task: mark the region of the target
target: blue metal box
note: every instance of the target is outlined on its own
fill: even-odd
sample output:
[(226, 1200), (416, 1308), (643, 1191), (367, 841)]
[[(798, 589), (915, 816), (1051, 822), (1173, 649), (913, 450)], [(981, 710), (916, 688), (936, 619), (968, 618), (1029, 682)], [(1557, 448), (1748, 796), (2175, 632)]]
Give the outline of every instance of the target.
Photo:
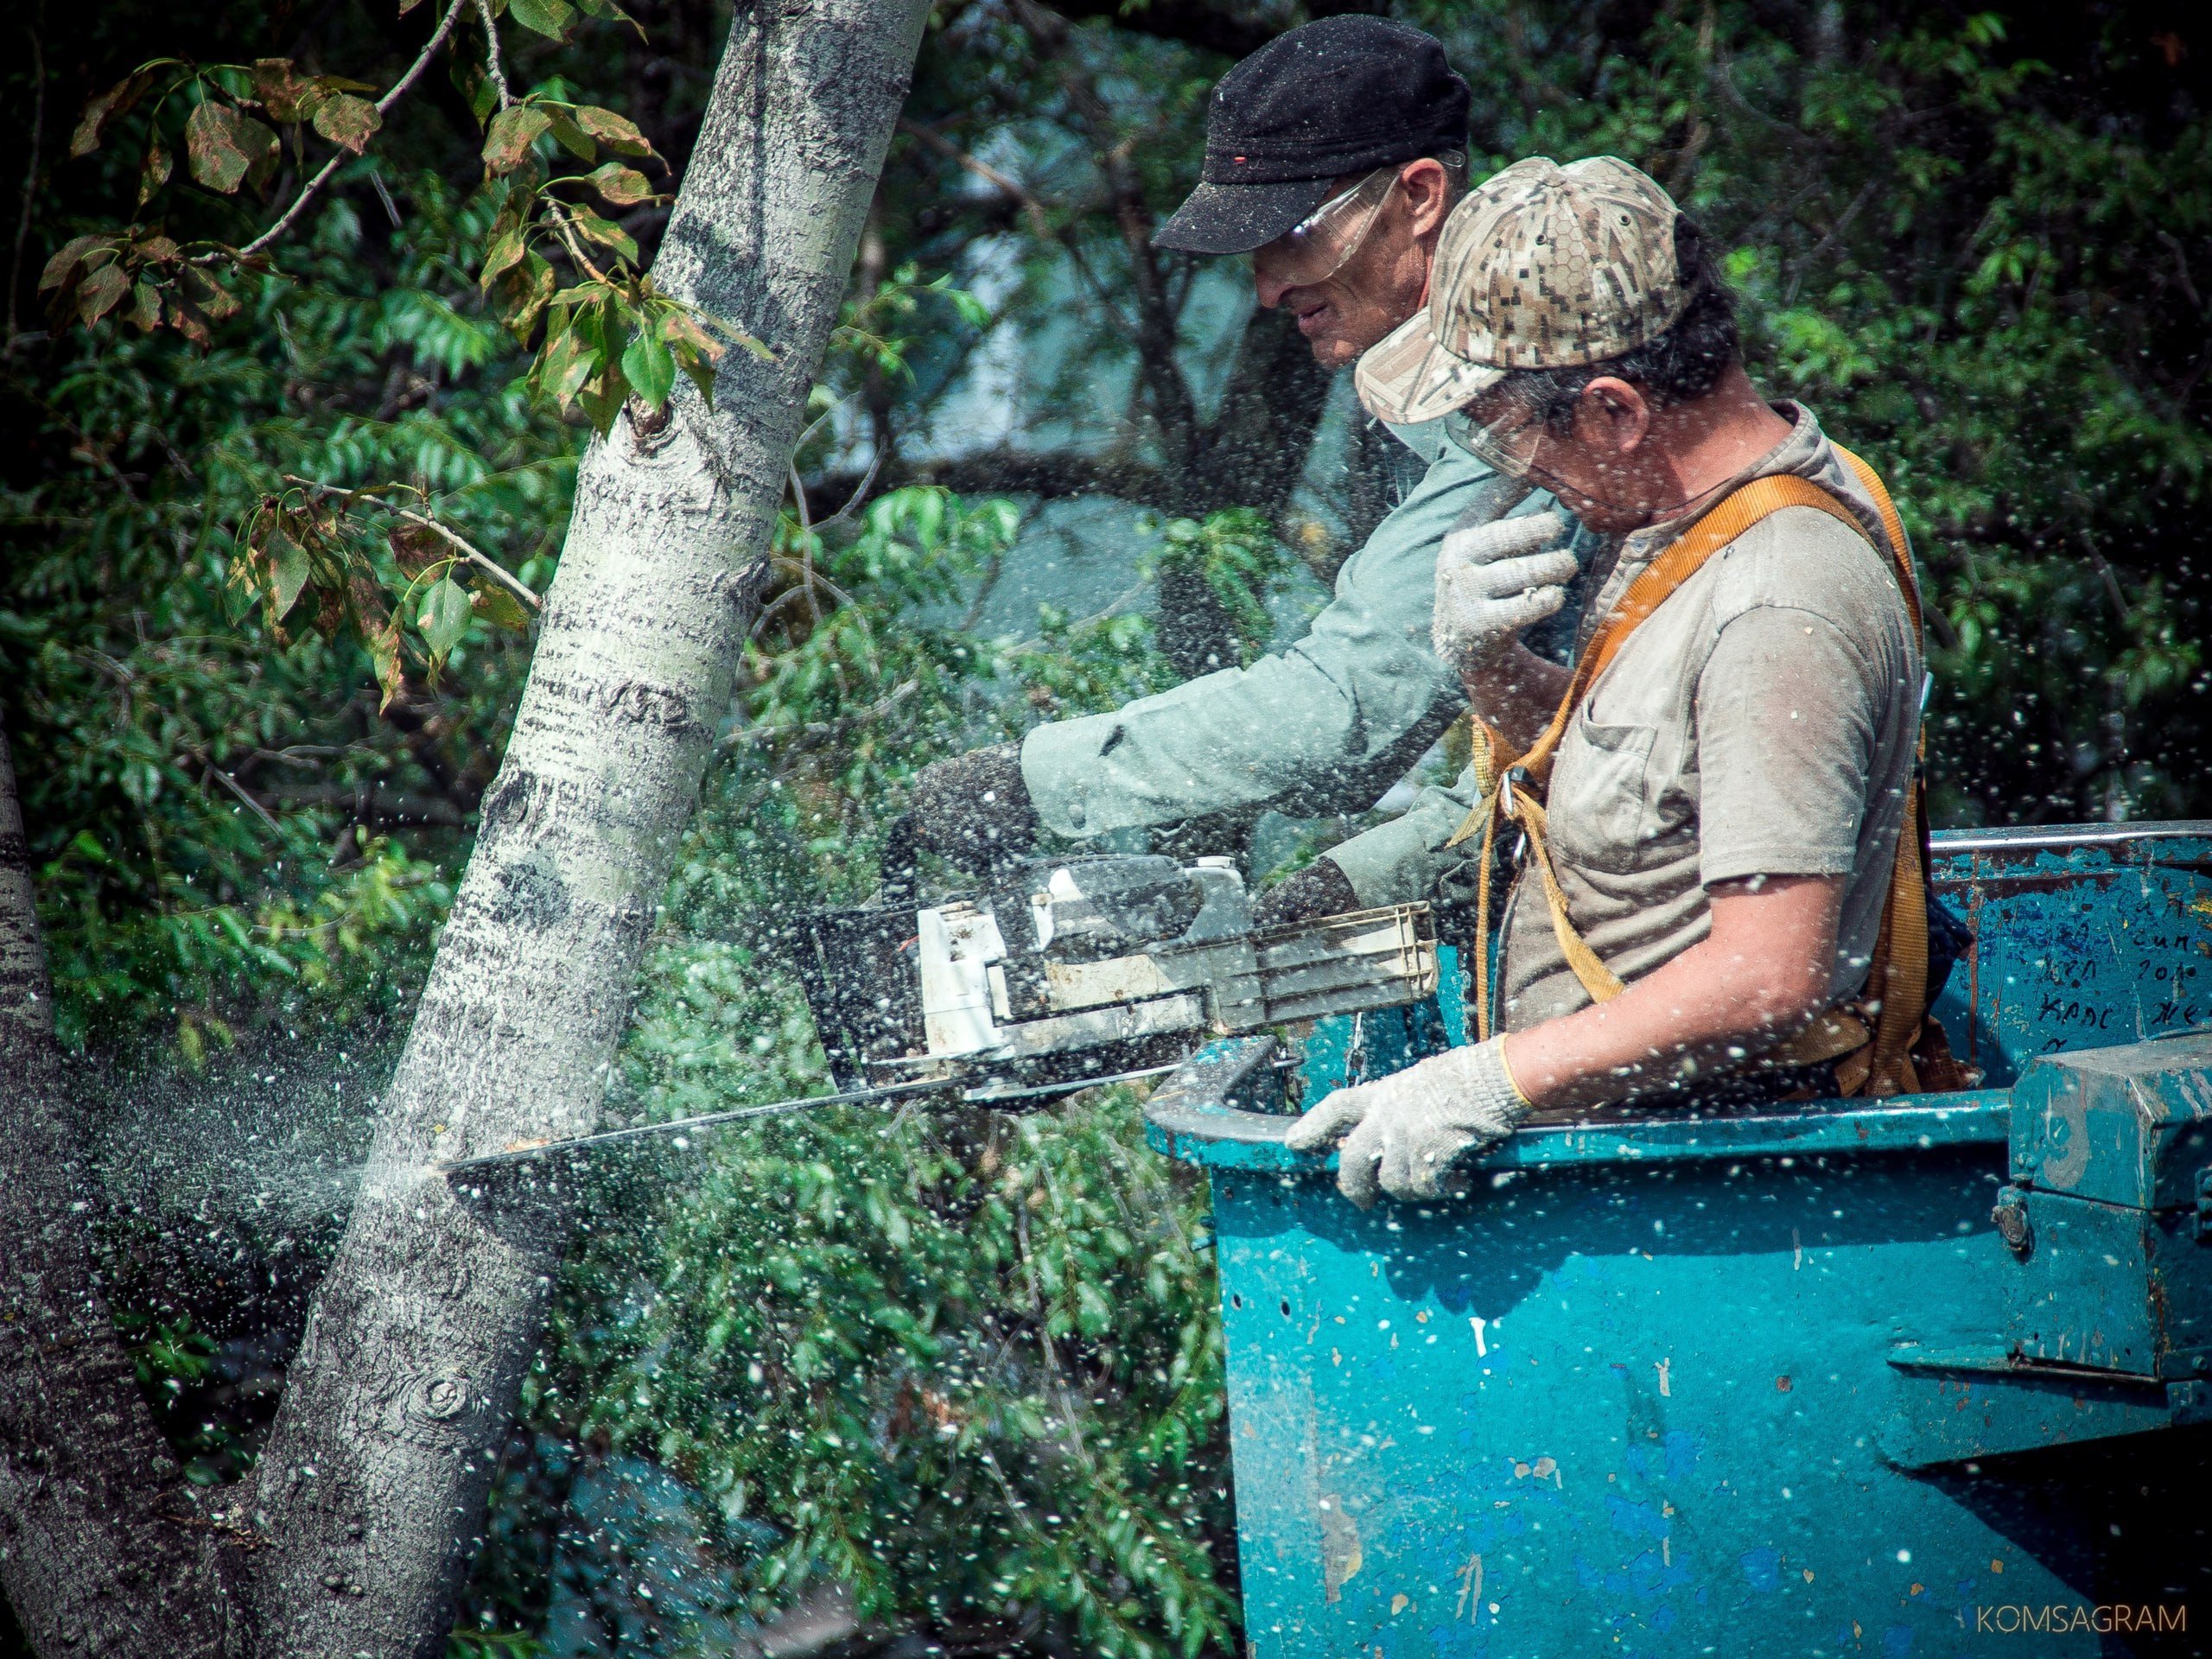
[[(1209, 1170), (1220, 1267), (1247, 1631), (1255, 1656), (1944, 1654), (2191, 1651), (2187, 1575), (2113, 1573), (2132, 1529), (2156, 1536), (2150, 1505), (2113, 1486), (2134, 1447), (2165, 1444), (2184, 1469), (2202, 1467), (2212, 1318), (2212, 1039), (2192, 1038), (2212, 948), (2212, 825), (1939, 836), (1937, 883), (1974, 922), (1978, 943), (1939, 1007), (1957, 1051), (1987, 1070), (1989, 1087), (1958, 1096), (1532, 1125), (1484, 1160), (1469, 1199), (1358, 1213), (1333, 1191), (1325, 1161), (1290, 1154), (1266, 1039), (1217, 1044), (1154, 1096), (1154, 1144)], [(1319, 1033), (1308, 1047), (1307, 1096), (1461, 1035), (1456, 1007)]]

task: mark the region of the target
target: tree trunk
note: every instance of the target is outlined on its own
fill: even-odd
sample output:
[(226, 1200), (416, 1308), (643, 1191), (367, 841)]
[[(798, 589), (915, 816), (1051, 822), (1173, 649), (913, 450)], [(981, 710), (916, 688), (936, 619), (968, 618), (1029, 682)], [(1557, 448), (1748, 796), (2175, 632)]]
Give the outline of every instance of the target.
[(481, 1529), (490, 1478), (557, 1267), (565, 1221), (552, 1195), (515, 1186), (480, 1198), (450, 1188), (430, 1161), (594, 1128), (631, 1004), (634, 976), (724, 710), (810, 386), (839, 310), (857, 238), (918, 48), (928, 0), (820, 0), (741, 10), (654, 272), (655, 281), (770, 344), (772, 364), (734, 350), (723, 362), (712, 413), (682, 384), (665, 422), (623, 420), (581, 467), (574, 517), (506, 757), (483, 804), (480, 831), (379, 1122), (349, 1227), (316, 1299), (257, 1477), (264, 1548), (253, 1590), (264, 1659), (430, 1659), (442, 1652), (454, 1592)]
[(4, 734), (0, 733), (0, 1073), (9, 1080), (0, 1149), (0, 1580), (23, 1631), (41, 1659), (72, 1655), (214, 1659), (228, 1650), (227, 1617), (213, 1537), (188, 1496), (180, 1469), (153, 1421), (97, 1281), (85, 1217), (91, 1192), (61, 1096), (50, 989), (33, 898), (24, 830)]

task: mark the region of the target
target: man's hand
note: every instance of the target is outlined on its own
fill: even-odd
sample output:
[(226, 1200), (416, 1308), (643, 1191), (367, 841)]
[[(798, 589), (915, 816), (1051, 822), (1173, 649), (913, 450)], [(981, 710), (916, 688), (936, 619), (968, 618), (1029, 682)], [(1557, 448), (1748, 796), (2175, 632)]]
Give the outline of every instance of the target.
[(1040, 824), (1020, 771), (1018, 741), (932, 762), (917, 775), (910, 791), (909, 811), (916, 841), (959, 868), (980, 874), (1032, 850)]
[(1465, 678), (1492, 665), (1513, 647), (1522, 631), (1559, 611), (1580, 566), (1573, 553), (1561, 543), (1570, 533), (1567, 520), (1554, 511), (1453, 530), (1443, 539), (1436, 566), (1432, 639), (1435, 653)]
[(1502, 1036), (1476, 1046), (1458, 1048), (1371, 1083), (1337, 1090), (1298, 1120), (1285, 1143), (1299, 1151), (1319, 1150), (1348, 1129), (1340, 1148), (1338, 1185), (1343, 1195), (1363, 1210), (1373, 1206), (1379, 1188), (1399, 1200), (1437, 1198), (1453, 1160), (1471, 1151), (1486, 1149), (1510, 1135), (1530, 1106), (1505, 1065)]
[(1305, 922), (1357, 910), (1362, 907), (1350, 881), (1340, 867), (1324, 855), (1259, 896), (1250, 909), (1255, 930)]

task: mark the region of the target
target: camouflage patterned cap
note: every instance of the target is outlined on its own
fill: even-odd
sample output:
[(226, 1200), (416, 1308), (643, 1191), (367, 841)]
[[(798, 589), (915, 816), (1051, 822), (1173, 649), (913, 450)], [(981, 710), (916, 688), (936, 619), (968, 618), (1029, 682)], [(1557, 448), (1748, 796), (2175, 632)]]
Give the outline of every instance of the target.
[(1579, 366), (1620, 356), (1664, 333), (1683, 315), (1690, 297), (1675, 256), (1676, 205), (1655, 181), (1623, 160), (1602, 156), (1561, 165), (1542, 156), (1517, 162), (1471, 191), (1450, 216), (1441, 232), (1426, 308), (1361, 357), (1355, 374), (1358, 394), (1370, 412), (1395, 425), (1427, 422), (1462, 406), (1510, 370)]

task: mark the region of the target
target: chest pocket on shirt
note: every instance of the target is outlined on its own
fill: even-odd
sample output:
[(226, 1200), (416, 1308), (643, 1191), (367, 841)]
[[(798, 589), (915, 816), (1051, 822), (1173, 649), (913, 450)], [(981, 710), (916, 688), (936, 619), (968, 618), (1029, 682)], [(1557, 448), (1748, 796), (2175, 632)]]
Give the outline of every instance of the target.
[(1548, 812), (1552, 842), (1559, 855), (1570, 863), (1612, 874), (1627, 874), (1639, 867), (1639, 848), (1656, 830), (1656, 813), (1647, 797), (1648, 772), (1656, 732), (1650, 726), (1600, 725), (1580, 717), (1574, 723), (1554, 769)]

